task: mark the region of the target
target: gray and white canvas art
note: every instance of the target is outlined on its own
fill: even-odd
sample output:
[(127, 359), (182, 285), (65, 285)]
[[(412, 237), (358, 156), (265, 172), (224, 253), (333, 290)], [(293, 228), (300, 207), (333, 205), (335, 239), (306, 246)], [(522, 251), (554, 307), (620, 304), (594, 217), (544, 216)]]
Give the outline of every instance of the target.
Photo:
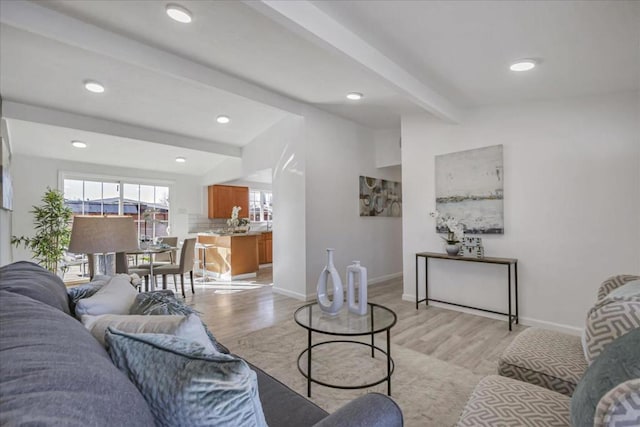
[[(465, 226), (465, 232), (469, 234), (504, 234), (503, 190), (504, 186), (503, 163), (503, 145), (498, 145), (435, 156), (436, 188), (436, 208), (441, 216), (453, 216)], [(437, 232), (446, 232), (445, 226), (437, 226)]]
[(377, 216), (398, 217), (402, 217), (402, 191), (400, 182), (391, 181), (363, 176), (359, 176), (359, 208), (360, 216)]

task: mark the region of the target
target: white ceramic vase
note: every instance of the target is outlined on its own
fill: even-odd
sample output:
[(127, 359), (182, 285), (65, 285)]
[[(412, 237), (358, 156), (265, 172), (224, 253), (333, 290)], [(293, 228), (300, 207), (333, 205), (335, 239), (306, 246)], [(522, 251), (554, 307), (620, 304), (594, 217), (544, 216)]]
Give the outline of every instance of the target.
[[(347, 267), (347, 300), (348, 310), (353, 313), (361, 315), (366, 315), (367, 311), (367, 272), (366, 268), (360, 265), (360, 261), (353, 261), (353, 264)], [(356, 282), (358, 285), (358, 302), (355, 301), (356, 295)]]
[[(333, 263), (333, 255), (334, 249), (328, 247), (327, 252), (328, 259), (327, 263), (320, 275), (317, 285), (317, 293), (318, 303), (322, 311), (323, 311), (331, 315), (337, 315), (341, 308), (344, 302), (344, 296), (343, 285), (340, 276)], [(334, 300), (330, 300), (327, 290), (328, 282), (331, 278), (333, 299)]]

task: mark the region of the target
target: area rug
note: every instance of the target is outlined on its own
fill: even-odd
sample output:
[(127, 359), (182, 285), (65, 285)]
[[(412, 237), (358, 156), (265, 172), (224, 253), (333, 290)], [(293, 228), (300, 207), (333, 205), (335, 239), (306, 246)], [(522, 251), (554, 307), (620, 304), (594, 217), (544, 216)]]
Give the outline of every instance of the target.
[[(392, 344), (391, 351), (396, 366), (392, 378), (392, 397), (402, 409), (406, 426), (451, 426), (455, 424), (471, 392), (482, 376), (473, 373), (469, 370), (397, 345)], [(278, 379), (300, 394), (306, 396), (307, 382), (296, 366), (298, 355), (306, 348), (307, 332), (291, 319), (275, 326), (263, 329), (225, 343), (231, 350)], [(370, 348), (353, 344), (333, 344), (314, 348), (312, 369), (314, 377), (326, 382), (347, 385), (363, 384), (385, 376), (386, 370), (386, 356), (378, 353), (372, 359)], [(387, 382), (364, 390), (342, 390), (312, 384), (312, 401), (329, 412), (333, 412), (354, 398), (372, 391), (387, 393)], [(376, 347), (387, 348), (381, 333), (376, 339)], [(327, 336), (314, 333), (314, 343), (326, 340)], [(306, 355), (302, 366), (306, 369)]]

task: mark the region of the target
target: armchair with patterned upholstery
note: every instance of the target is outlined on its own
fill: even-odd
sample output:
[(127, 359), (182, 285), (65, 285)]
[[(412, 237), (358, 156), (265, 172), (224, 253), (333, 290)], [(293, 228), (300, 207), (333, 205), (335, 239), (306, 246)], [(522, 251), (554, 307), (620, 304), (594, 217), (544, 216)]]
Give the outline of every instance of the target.
[(458, 426), (531, 425), (558, 426), (619, 426), (640, 425), (640, 275), (618, 275), (606, 279), (598, 289), (597, 301), (587, 314), (583, 337), (537, 328), (529, 328), (519, 334), (499, 358), (498, 375), (485, 377), (474, 390), (458, 422)]

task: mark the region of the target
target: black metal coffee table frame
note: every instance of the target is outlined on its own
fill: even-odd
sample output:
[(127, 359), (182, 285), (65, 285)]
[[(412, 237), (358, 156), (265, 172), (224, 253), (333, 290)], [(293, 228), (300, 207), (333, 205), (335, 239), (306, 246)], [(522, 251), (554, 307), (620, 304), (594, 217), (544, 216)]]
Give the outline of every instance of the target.
[[(298, 308), (294, 314), (294, 321), (307, 330), (308, 335), (307, 348), (300, 353), (297, 359), (297, 366), (299, 371), (307, 380), (307, 396), (311, 398), (311, 383), (315, 383), (327, 387), (339, 389), (363, 389), (387, 382), (387, 394), (391, 397), (391, 377), (395, 369), (395, 364), (391, 356), (390, 337), (390, 329), (397, 323), (397, 317), (395, 313), (388, 308), (378, 304), (372, 303), (368, 303), (371, 311), (371, 330), (364, 332), (332, 332), (318, 329), (302, 323), (297, 320), (297, 313), (307, 308), (309, 309), (309, 316), (311, 316), (312, 306), (317, 306), (317, 303), (311, 303)], [(371, 348), (371, 357), (374, 358), (376, 349), (387, 357), (387, 375), (376, 381), (370, 383), (354, 386), (349, 386), (333, 384), (321, 381), (312, 377), (311, 373), (312, 349), (316, 347), (339, 343), (349, 343), (366, 346)], [(330, 340), (312, 344), (312, 332), (333, 336), (347, 337), (364, 336), (371, 335), (371, 344), (352, 340)], [(389, 312), (393, 315), (393, 321), (389, 324), (374, 330), (374, 307), (378, 307)], [(375, 334), (383, 332), (386, 332), (386, 351), (375, 345)], [(301, 359), (307, 354), (307, 372), (303, 371), (300, 364)]]

